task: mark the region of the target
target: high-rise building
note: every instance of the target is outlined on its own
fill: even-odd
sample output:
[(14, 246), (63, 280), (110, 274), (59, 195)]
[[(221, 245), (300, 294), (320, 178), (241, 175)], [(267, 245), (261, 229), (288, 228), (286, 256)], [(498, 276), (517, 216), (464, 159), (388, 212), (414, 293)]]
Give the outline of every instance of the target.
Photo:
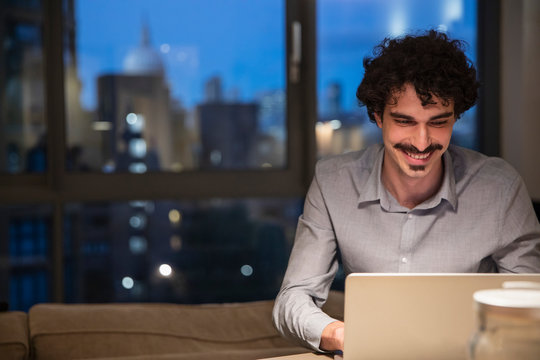
[(338, 82), (332, 82), (327, 88), (327, 107), (328, 107), (327, 111), (329, 116), (334, 116), (338, 115), (342, 113), (342, 85)]
[[(98, 79), (98, 124), (102, 131), (102, 149), (105, 171), (127, 171), (139, 173), (149, 170), (167, 169), (172, 170), (190, 166), (192, 162), (190, 148), (185, 142), (190, 139), (182, 134), (187, 131), (184, 125), (184, 112), (170, 96), (170, 91), (165, 78), (165, 68), (159, 52), (151, 47), (148, 26), (143, 26), (140, 45), (128, 53), (123, 63), (124, 67), (122, 73), (101, 75)], [(181, 154), (176, 151), (178, 140), (184, 143)]]
[(201, 147), (201, 153), (199, 162), (201, 169), (216, 168), (238, 169), (257, 166), (255, 157), (256, 153), (255, 149), (257, 132), (258, 105), (254, 103), (205, 103), (197, 106), (196, 111), (200, 127)]
[[(26, 156), (29, 150), (38, 144), (46, 133), (46, 127), (44, 117), (44, 70), (42, 25), (43, 21), (42, 13), (40, 7), (21, 6), (13, 2), (1, 1), (0, 6), (0, 42), (2, 46), (0, 60), (0, 87), (3, 91), (0, 95), (0, 172), (19, 173), (27, 170)], [(39, 168), (42, 172), (46, 164), (40, 164)], [(33, 171), (38, 169), (29, 169)]]
[(212, 76), (205, 84), (205, 103), (218, 103), (223, 101), (223, 94), (221, 78), (218, 76)]

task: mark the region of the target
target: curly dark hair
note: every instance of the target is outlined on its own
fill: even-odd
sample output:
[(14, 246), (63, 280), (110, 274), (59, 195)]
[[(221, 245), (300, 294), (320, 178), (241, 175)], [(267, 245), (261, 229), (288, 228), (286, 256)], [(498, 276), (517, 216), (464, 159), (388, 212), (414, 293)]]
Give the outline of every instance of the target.
[(435, 103), (433, 96), (440, 98), (445, 106), (454, 101), (454, 113), (457, 119), (477, 101), (479, 84), (476, 78), (476, 70), (474, 66), (464, 53), (465, 42), (458, 40), (450, 40), (446, 34), (433, 30), (418, 35), (409, 35), (396, 39), (386, 38), (373, 50), (374, 57), (365, 57), (363, 62), (365, 70), (365, 75), (357, 90), (356, 95), (360, 105), (366, 105), (370, 120), (375, 122), (374, 114), (382, 116), (386, 103), (396, 103), (395, 94), (400, 92), (405, 84), (412, 84), (423, 106)]

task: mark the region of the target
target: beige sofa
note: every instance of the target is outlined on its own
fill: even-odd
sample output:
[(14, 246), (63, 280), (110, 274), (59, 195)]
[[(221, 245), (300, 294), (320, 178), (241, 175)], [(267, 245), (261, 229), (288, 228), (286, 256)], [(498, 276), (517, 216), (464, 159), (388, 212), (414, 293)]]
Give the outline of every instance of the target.
[[(271, 320), (272, 301), (260, 301), (243, 303), (202, 305), (150, 304), (41, 304), (33, 306), (27, 314), (23, 312), (0, 312), (0, 360), (34, 359), (39, 360), (88, 359), (112, 360), (187, 359), (193, 360), (222, 359), (254, 359), (306, 352), (307, 350), (282, 338), (273, 327)], [(325, 311), (338, 318), (343, 318), (343, 293), (331, 292)]]

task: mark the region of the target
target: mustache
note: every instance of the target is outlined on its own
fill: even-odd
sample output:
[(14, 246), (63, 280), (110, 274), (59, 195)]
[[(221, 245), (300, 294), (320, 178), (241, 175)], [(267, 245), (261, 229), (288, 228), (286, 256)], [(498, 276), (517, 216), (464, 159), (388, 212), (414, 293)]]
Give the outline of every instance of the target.
[(422, 151), (421, 151), (413, 145), (409, 144), (398, 143), (394, 145), (394, 148), (400, 150), (410, 153), (415, 154), (424, 154), (436, 151), (437, 150), (442, 150), (443, 146), (440, 144), (431, 144), (426, 148)]

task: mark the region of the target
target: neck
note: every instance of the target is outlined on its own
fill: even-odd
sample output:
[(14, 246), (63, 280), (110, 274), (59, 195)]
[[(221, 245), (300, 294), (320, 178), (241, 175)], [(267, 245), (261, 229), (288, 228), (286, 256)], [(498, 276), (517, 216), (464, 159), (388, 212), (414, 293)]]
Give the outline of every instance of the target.
[(444, 172), (441, 159), (431, 170), (426, 176), (418, 178), (408, 176), (399, 169), (388, 165), (390, 161), (383, 161), (381, 179), (384, 186), (392, 195), (396, 199), (400, 205), (411, 209), (432, 197), (440, 188), (442, 184)]

